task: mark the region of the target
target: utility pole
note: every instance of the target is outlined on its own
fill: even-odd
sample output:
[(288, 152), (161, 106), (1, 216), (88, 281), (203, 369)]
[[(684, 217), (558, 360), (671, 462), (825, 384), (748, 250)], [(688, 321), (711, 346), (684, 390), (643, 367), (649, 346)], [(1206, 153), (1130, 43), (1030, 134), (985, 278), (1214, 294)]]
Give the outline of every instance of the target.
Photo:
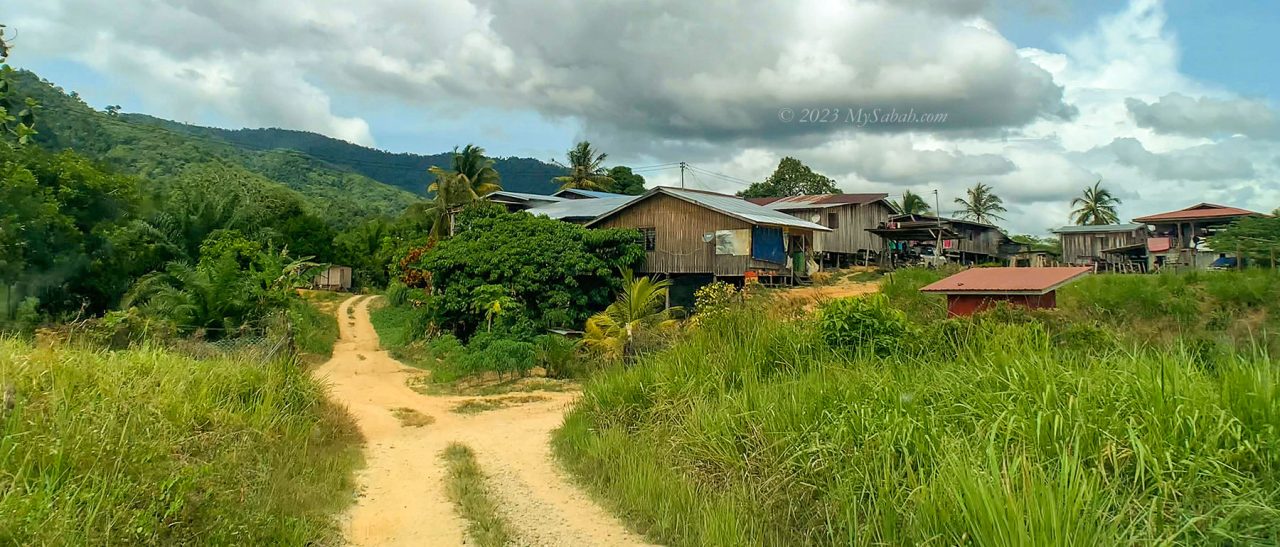
[(939, 193), (937, 189), (933, 189), (933, 193), (935, 197), (935, 217), (937, 229), (937, 238), (935, 250), (935, 256), (939, 258), (943, 257), (942, 250), (942, 230), (940, 202)]
[(683, 161), (679, 162), (680, 174), (680, 185), (681, 189), (685, 189), (685, 171), (687, 167), (687, 163)]

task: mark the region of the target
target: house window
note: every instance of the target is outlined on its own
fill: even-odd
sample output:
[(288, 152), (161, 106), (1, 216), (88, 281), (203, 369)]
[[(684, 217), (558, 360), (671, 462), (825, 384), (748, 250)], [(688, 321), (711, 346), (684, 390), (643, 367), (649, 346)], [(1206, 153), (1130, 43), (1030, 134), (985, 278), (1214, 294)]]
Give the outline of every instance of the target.
[(834, 229), (839, 229), (839, 216), (837, 212), (829, 212), (827, 215), (827, 227)]
[(656, 228), (648, 227), (646, 228), (639, 228), (644, 238), (644, 247), (646, 251), (656, 251)]

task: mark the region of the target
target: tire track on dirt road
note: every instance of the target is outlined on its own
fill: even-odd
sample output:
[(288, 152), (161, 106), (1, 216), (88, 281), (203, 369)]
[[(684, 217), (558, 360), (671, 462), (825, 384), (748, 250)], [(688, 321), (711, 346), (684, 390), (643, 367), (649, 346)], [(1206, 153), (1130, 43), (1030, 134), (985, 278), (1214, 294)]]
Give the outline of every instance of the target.
[[(472, 415), (450, 412), (460, 402), (484, 397), (430, 396), (409, 389), (407, 380), (423, 371), (402, 365), (379, 347), (378, 338), (370, 322), (368, 305), (375, 297), (354, 297), (344, 301), (337, 311), (341, 333), (330, 360), (316, 370), (316, 375), (327, 383), (331, 399), (347, 407), (364, 436), (366, 466), (357, 477), (361, 497), (343, 518), (344, 535), (352, 546), (419, 545), (441, 546), (470, 544), (465, 532), (467, 522), (459, 518), (444, 492), (446, 468), (439, 455), (453, 441), (471, 446), (503, 513), (515, 531), (520, 545), (648, 545), (571, 484), (552, 459), (549, 433), (560, 425), (577, 393), (537, 392), (546, 399)], [(435, 422), (422, 427), (404, 427), (392, 410), (405, 407), (435, 418)]]

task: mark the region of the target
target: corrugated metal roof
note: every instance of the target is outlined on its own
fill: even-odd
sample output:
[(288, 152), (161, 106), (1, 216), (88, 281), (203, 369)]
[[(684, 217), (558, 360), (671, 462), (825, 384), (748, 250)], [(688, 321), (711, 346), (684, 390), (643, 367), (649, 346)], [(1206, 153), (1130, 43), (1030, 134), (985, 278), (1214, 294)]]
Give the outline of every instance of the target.
[(888, 194), (882, 193), (855, 193), (853, 194), (833, 194), (805, 195), (781, 197), (753, 198), (746, 200), (752, 203), (776, 210), (797, 210), (834, 207), (851, 204), (865, 204), (887, 199)]
[(969, 269), (924, 287), (919, 291), (949, 294), (1044, 294), (1092, 271), (1092, 267), (1067, 267), (1021, 268), (1000, 267), (998, 268), (975, 268)]
[(503, 196), (510, 197), (527, 201), (541, 201), (550, 203), (563, 201), (566, 199), (555, 196), (540, 194), (523, 193), (504, 191), (498, 191), (485, 195), (486, 199), (496, 196)]
[(1185, 209), (1135, 218), (1134, 221), (1150, 224), (1173, 221), (1224, 218), (1259, 215), (1259, 213), (1239, 208), (1207, 203), (1201, 203)]
[(1052, 231), (1055, 233), (1103, 233), (1128, 232), (1146, 228), (1144, 224), (1116, 224), (1112, 225), (1094, 225), (1072, 226), (1063, 226)]
[(585, 199), (563, 199), (557, 202), (530, 208), (525, 211), (528, 213), (560, 220), (575, 219), (593, 219), (639, 197), (640, 196), (622, 196), (616, 197)]
[(659, 189), (680, 198), (688, 200), (728, 215), (737, 217), (755, 224), (796, 227), (822, 231), (832, 231), (822, 225), (800, 219), (794, 216), (757, 205), (746, 200), (733, 196), (692, 190), (663, 187)]
[(655, 187), (632, 201), (623, 203), (599, 216), (592, 223), (600, 221), (603, 217), (611, 215), (624, 207), (658, 193), (666, 194), (739, 219), (752, 224), (792, 227), (827, 232), (832, 231), (825, 226), (800, 219), (794, 216), (758, 205), (737, 197), (709, 192), (667, 187)]
[(627, 195), (607, 192), (571, 188), (558, 191), (554, 195), (558, 196), (565, 193), (571, 193), (590, 198), (605, 198), (628, 197)]

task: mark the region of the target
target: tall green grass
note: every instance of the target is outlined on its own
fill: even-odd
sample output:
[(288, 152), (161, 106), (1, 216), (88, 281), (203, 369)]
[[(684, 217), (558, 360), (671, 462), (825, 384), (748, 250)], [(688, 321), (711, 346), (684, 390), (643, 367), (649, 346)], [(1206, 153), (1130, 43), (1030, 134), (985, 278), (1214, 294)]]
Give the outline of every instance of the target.
[(359, 462), (358, 435), (344, 413), (326, 403), (322, 390), (297, 364), (236, 358), (197, 360), (154, 347), (112, 352), (68, 348), (38, 349), (17, 340), (0, 339), (0, 465), (0, 543), (18, 545), (90, 545), (183, 544), (296, 545), (337, 543), (334, 514), (351, 502), (350, 473)]
[[(627, 368), (602, 372), (587, 384), (583, 398), (554, 439), (557, 452), (574, 474), (652, 539), (675, 545), (806, 544), (938, 544), (942, 545), (1273, 544), (1280, 541), (1280, 366), (1259, 347), (1225, 353), (1206, 367), (1194, 344), (1064, 347), (1041, 321), (953, 321), (924, 325), (915, 335), (928, 337), (885, 356), (827, 346), (810, 320), (777, 324), (766, 311), (749, 306), (701, 326), (675, 346)], [(941, 333), (961, 333), (944, 344)]]

